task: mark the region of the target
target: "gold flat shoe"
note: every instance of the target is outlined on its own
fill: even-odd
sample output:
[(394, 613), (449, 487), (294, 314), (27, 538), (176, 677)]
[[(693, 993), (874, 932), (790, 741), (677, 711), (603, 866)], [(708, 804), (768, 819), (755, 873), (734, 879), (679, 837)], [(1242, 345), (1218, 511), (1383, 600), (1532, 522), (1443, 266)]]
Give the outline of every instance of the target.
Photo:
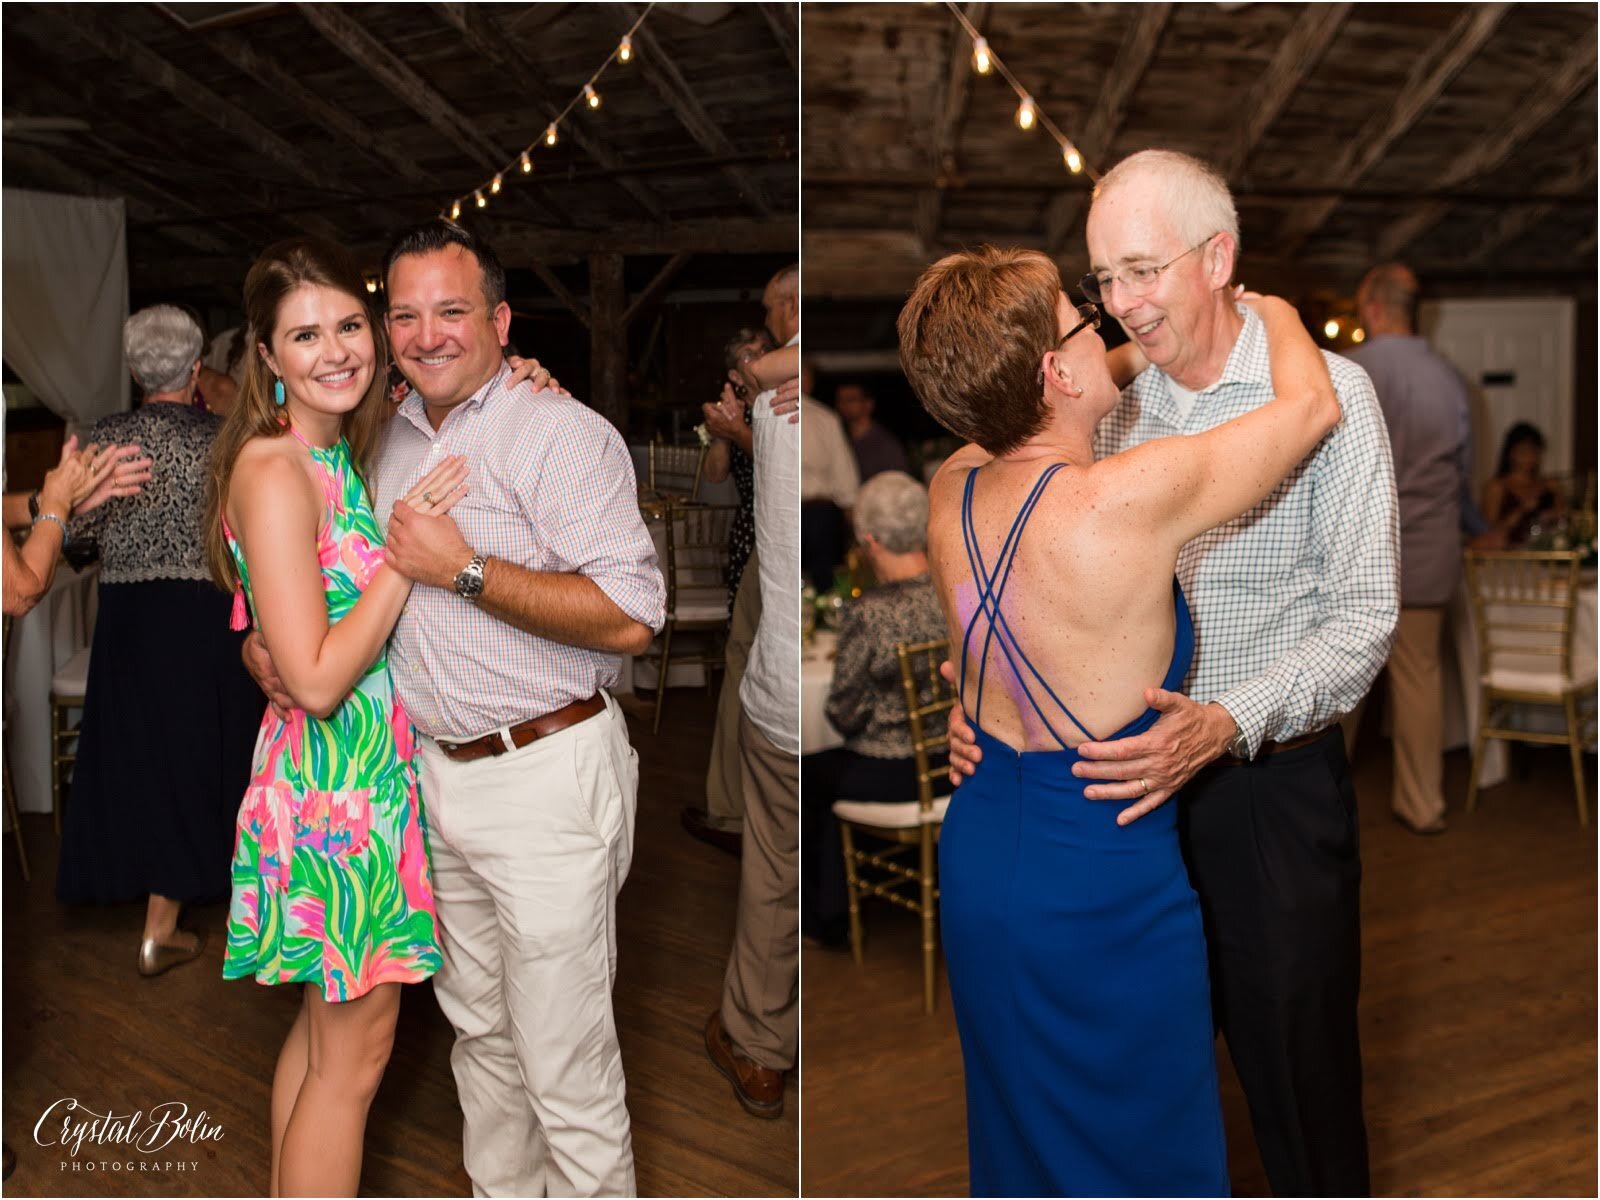
[(170, 969), (199, 957), (205, 948), (206, 939), (203, 932), (196, 932), (196, 944), (192, 947), (171, 944), (153, 939), (146, 939), (141, 942), (138, 961), (138, 971), (141, 976), (154, 977)]

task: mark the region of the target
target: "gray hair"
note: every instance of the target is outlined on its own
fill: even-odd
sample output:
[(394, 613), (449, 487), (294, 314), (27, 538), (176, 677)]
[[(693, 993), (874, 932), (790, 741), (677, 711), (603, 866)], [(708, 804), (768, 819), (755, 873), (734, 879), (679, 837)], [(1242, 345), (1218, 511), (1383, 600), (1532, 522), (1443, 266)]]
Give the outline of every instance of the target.
[(1116, 188), (1137, 178), (1152, 178), (1158, 183), (1157, 202), (1160, 210), (1172, 222), (1185, 246), (1193, 246), (1220, 232), (1228, 232), (1235, 244), (1237, 257), (1239, 242), (1239, 228), (1236, 208), (1226, 180), (1216, 169), (1199, 159), (1177, 151), (1152, 149), (1138, 152), (1122, 160), (1101, 178), (1093, 190), (1093, 202)]
[(188, 383), (189, 375), (203, 348), (203, 334), (198, 324), (190, 314), (173, 305), (155, 305), (141, 310), (128, 318), (124, 327), (123, 347), (129, 370), (146, 394), (179, 391)]
[(899, 471), (885, 471), (873, 476), (860, 486), (853, 512), (855, 525), (860, 534), (870, 534), (888, 551), (901, 554), (926, 549), (929, 502), (927, 489), (907, 473)]
[(773, 340), (769, 332), (764, 328), (740, 327), (724, 345), (723, 358), (725, 369), (732, 370), (738, 367), (740, 351), (753, 344), (761, 346), (763, 354), (774, 350)]

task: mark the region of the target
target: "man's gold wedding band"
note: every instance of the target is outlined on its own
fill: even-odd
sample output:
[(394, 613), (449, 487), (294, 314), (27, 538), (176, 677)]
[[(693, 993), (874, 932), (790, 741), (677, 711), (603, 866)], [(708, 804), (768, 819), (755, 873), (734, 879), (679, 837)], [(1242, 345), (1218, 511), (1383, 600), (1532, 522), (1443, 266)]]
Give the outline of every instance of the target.
[(1146, 778), (1142, 776), (1140, 780), (1143, 790), (1141, 795), (1148, 795), (1151, 789)]
[(422, 497), (422, 501), (426, 504), (431, 505), (433, 502), (431, 491), (425, 491)]

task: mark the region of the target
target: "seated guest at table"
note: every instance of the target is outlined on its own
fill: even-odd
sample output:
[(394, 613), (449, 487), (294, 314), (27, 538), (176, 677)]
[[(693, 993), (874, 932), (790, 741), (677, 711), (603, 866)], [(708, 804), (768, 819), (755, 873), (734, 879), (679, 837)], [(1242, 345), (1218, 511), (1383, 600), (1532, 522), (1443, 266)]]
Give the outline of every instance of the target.
[(847, 547), (850, 513), (860, 481), (855, 457), (839, 416), (834, 410), (813, 398), (813, 378), (808, 364), (802, 367), (801, 542), (801, 563), (804, 574), (819, 592), (831, 588), (835, 569), (844, 560)]
[(4, 495), (4, 521), (7, 531), (31, 530), (19, 547), (12, 537), (4, 537), (3, 587), (5, 616), (26, 615), (50, 589), (67, 537), (67, 519), (93, 510), (110, 497), (136, 495), (149, 476), (150, 460), (139, 458), (139, 445), (88, 446), (80, 450), (76, 434), (65, 440), (58, 465), (47, 473), (41, 488), (31, 493), (21, 491)]
[(1564, 513), (1565, 501), (1556, 483), (1546, 478), (1542, 471), (1542, 459), (1546, 444), (1544, 436), (1535, 425), (1519, 421), (1508, 430), (1503, 441), (1495, 476), (1485, 485), (1483, 513), (1512, 549), (1529, 542), (1535, 524), (1546, 523)]
[(842, 798), (890, 803), (915, 801), (919, 791), (896, 645), (925, 641), (945, 637), (945, 622), (927, 569), (928, 494), (926, 488), (902, 471), (882, 472), (861, 486), (855, 509), (856, 537), (879, 585), (843, 609), (826, 714), (831, 725), (846, 738), (845, 745), (802, 758), (802, 933), (831, 944), (842, 943), (847, 905), (842, 852), (832, 804)]
[(905, 452), (898, 438), (874, 419), (875, 396), (865, 385), (857, 382), (844, 382), (835, 388), (835, 406), (850, 440), (856, 459), (860, 481), (864, 483), (876, 475), (886, 471), (908, 472), (909, 468)]
[(750, 402), (762, 389), (747, 369), (776, 345), (766, 329), (740, 328), (724, 348), (724, 368), (739, 375), (742, 382), (725, 387), (718, 401), (702, 405), (706, 427), (714, 439), (706, 455), (704, 475), (711, 483), (720, 483), (732, 473), (739, 496), (738, 510), (730, 523), (728, 575), (731, 619), (724, 650), (724, 671), (706, 781), (705, 806), (687, 805), (680, 812), (681, 823), (691, 835), (729, 853), (738, 855), (743, 815), (738, 742), (740, 687), (761, 610), (757, 569), (747, 569), (754, 552), (754, 471)]
[(242, 634), (229, 631), (230, 599), (209, 582), (201, 517), (211, 448), (223, 421), (193, 404), (202, 347), (201, 329), (187, 312), (161, 304), (135, 313), (125, 324), (124, 347), (128, 366), (143, 395), (140, 408), (99, 420), (90, 432), (97, 441), (138, 442), (153, 462), (150, 481), (139, 495), (120, 498), (73, 525), (72, 536), (96, 536), (102, 553), (98, 608), (77, 760), (66, 810), (57, 882), (57, 897), (65, 903), (118, 903), (145, 897), (146, 911), (137, 963), (140, 975), (155, 975), (198, 956), (202, 939), (177, 927), (181, 906), (227, 897), (235, 817), (247, 779), (264, 700), (240, 662)]

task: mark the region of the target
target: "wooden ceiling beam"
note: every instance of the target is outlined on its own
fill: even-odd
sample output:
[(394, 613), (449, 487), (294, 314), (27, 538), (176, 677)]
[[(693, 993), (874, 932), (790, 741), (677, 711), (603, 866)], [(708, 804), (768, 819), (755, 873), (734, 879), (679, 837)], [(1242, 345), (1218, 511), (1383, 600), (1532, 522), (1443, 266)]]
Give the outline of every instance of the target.
[[(634, 64), (660, 99), (671, 108), (684, 127), (707, 152), (722, 155), (737, 154), (734, 144), (709, 115), (694, 94), (671, 56), (667, 55), (646, 26), (641, 26), (632, 34), (639, 51)], [(736, 186), (742, 199), (761, 216), (772, 216), (775, 207), (756, 177), (743, 167), (727, 166), (721, 170)], [(623, 30), (633, 27), (641, 12), (636, 5), (623, 3), (609, 6)]]
[(201, 35), (217, 53), (239, 71), (266, 84), (319, 128), (360, 152), (369, 163), (417, 184), (429, 184), (434, 178), (423, 170), (411, 155), (402, 150), (388, 136), (339, 107), (329, 103), (301, 83), (291, 70), (256, 49), (247, 38), (225, 29), (211, 29)]
[[(43, 5), (34, 10), (34, 16), (66, 37), (76, 37), (107, 57), (122, 64), (137, 77), (169, 94), (178, 102), (259, 155), (272, 161), (321, 190), (327, 188), (328, 170), (305, 157), (298, 149), (239, 108), (133, 37), (120, 31), (110, 22), (96, 15), (91, 7), (73, 7), (70, 12)], [(313, 235), (342, 242), (345, 234), (332, 222), (310, 213), (286, 218), (289, 223)]]
[(592, 319), (588, 305), (573, 294), (548, 267), (534, 257), (529, 262), (529, 267), (554, 295), (581, 323), (586, 328), (592, 328)]
[(617, 225), (602, 231), (585, 231), (568, 228), (536, 228), (501, 225), (489, 236), (503, 262), (512, 263), (566, 259), (597, 253), (648, 254), (674, 254), (680, 252), (719, 254), (796, 254), (797, 230), (793, 217), (768, 219), (728, 218), (717, 220), (679, 221), (665, 227), (653, 225)]
[(1253, 150), (1327, 52), (1353, 6), (1349, 3), (1305, 4), (1267, 66), (1239, 106), (1239, 120), (1224, 138), (1211, 164), (1232, 183), (1244, 171)]
[[(488, 174), (504, 171), (516, 156), (497, 145), (447, 99), (338, 5), (325, 3), (303, 3), (294, 8), (320, 35), (330, 42)], [(538, 206), (558, 222), (572, 221), (571, 216), (547, 198), (513, 192), (517, 203)]]
[[(1136, 13), (1127, 30), (1116, 57), (1104, 81), (1096, 106), (1080, 133), (1066, 132), (1086, 162), (1109, 166), (1105, 160), (1125, 118), (1129, 102), (1145, 76), (1172, 12), (1171, 3), (1137, 4)], [(1061, 256), (1088, 200), (1088, 191), (1080, 187), (1058, 192), (1047, 207), (1045, 219), (1046, 251), (1051, 257)]]
[(791, 3), (781, 3), (761, 2), (756, 5), (793, 71), (799, 71), (798, 41), (795, 18), (798, 5)]
[(658, 303), (676, 276), (694, 256), (691, 251), (678, 251), (667, 261), (641, 293), (628, 305), (621, 318), (623, 329), (628, 328), (639, 315), (648, 311)]
[[(1543, 80), (1529, 93), (1515, 100), (1504, 124), (1488, 136), (1473, 142), (1445, 168), (1434, 186), (1442, 190), (1461, 186), (1496, 170), (1594, 83), (1596, 72), (1596, 41), (1592, 38), (1581, 39), (1551, 77)], [(1379, 234), (1376, 257), (1390, 260), (1434, 226), (1451, 210), (1448, 203), (1433, 201), (1416, 204)]]
[[(932, 140), (932, 159), (933, 185), (918, 196), (916, 212), (916, 233), (923, 246), (930, 251), (936, 243), (943, 217), (944, 181), (958, 172), (957, 153), (970, 105), (971, 55), (965, 30), (956, 24), (951, 26), (951, 44), (940, 96), (934, 103), (937, 121)], [(986, 32), (991, 5), (985, 2), (972, 2), (965, 7), (965, 17), (980, 34)]]
[[(509, 78), (547, 121), (555, 120), (561, 107), (552, 97), (543, 77), (532, 69), (518, 47), (514, 35), (501, 23), (491, 7), (465, 3), (435, 3), (430, 6), (464, 41), (472, 51), (492, 63)], [(575, 112), (567, 117), (567, 132), (573, 142), (606, 170), (622, 170), (626, 165), (610, 145), (586, 128)], [(615, 182), (657, 222), (669, 219), (658, 194), (641, 181), (623, 176)]]
[[(1500, 249), (1533, 228), (1558, 209), (1555, 205), (1542, 204), (1509, 209), (1499, 214), (1487, 225), (1476, 249), (1465, 258), (1468, 264), (1483, 265)], [(1545, 182), (1551, 186), (1563, 189), (1593, 188), (1596, 177), (1596, 147), (1590, 143), (1582, 151), (1568, 159), (1563, 169), (1553, 173)]]
[[(1512, 6), (1505, 3), (1469, 5), (1429, 50), (1416, 61), (1397, 97), (1377, 110), (1358, 133), (1349, 139), (1346, 150), (1323, 174), (1348, 186), (1365, 176), (1434, 104), (1441, 94), (1479, 52)], [(1338, 206), (1337, 198), (1309, 202), (1289, 214), (1279, 231), (1274, 248), (1281, 256), (1293, 256)]]

